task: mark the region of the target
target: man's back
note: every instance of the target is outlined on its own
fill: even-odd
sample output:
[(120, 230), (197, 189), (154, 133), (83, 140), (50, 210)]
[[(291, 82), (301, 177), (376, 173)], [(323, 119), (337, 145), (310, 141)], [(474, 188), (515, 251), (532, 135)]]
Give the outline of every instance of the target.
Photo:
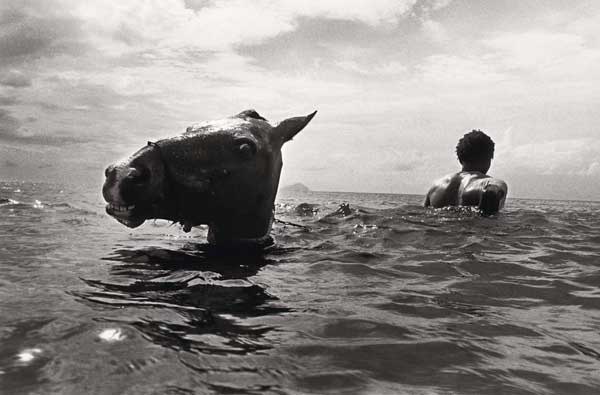
[(447, 176), (435, 181), (433, 185), (428, 192), (425, 202), (425, 207), (432, 206), (437, 208), (448, 206), (476, 206), (486, 215), (496, 214), (504, 205), (508, 188), (504, 181), (491, 177), (486, 174), (490, 167), (494, 152), (494, 143), (489, 136), (478, 130), (465, 134), (460, 140), (456, 148), (458, 159), (462, 166), (462, 171)]
[(503, 207), (507, 193), (507, 186), (505, 182), (477, 171), (463, 171), (442, 178), (434, 182), (426, 197), (425, 206), (431, 206), (437, 208), (448, 206), (477, 206), (487, 214), (492, 214), (498, 211)]

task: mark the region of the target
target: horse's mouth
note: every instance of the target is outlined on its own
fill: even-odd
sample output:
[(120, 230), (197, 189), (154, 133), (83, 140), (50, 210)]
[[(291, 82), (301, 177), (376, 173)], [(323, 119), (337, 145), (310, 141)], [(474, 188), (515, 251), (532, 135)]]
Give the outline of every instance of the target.
[(133, 228), (140, 226), (145, 220), (145, 218), (139, 215), (136, 211), (136, 206), (134, 205), (125, 206), (112, 203), (108, 203), (106, 206), (106, 212), (111, 216), (124, 225), (128, 227)]

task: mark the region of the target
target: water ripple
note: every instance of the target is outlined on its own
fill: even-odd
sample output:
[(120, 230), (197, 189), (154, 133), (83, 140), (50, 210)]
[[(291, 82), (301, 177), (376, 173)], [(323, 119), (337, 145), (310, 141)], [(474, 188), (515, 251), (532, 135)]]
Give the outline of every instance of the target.
[(47, 184), (3, 183), (0, 225), (0, 307), (4, 321), (0, 331), (0, 393), (249, 393), (383, 393), (532, 394), (595, 393), (600, 386), (597, 372), (600, 367), (600, 266), (600, 203), (510, 200), (502, 215), (482, 219), (475, 210), (423, 210), (421, 196), (317, 193), (279, 198), (273, 232), (277, 245), (261, 254), (235, 252), (225, 255), (205, 245), (206, 227), (186, 233), (164, 221), (150, 222), (134, 230), (126, 229), (105, 215), (99, 191), (72, 190)]

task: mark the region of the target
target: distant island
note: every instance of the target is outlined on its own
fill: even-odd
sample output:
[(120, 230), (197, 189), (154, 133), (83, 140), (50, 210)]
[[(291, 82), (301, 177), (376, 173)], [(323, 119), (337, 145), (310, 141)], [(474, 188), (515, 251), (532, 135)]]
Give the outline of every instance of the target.
[(293, 183), (295, 184), (288, 185), (281, 188), (281, 192), (296, 193), (307, 193), (311, 191), (307, 186), (301, 183)]

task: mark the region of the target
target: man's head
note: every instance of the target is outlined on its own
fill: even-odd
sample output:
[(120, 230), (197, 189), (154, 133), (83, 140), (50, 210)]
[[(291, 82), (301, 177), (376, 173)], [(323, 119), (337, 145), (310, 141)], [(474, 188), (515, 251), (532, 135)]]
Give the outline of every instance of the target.
[(485, 174), (489, 170), (494, 153), (494, 143), (492, 139), (480, 130), (473, 130), (462, 137), (457, 144), (456, 151), (458, 158), (463, 167), (463, 171), (478, 171)]

